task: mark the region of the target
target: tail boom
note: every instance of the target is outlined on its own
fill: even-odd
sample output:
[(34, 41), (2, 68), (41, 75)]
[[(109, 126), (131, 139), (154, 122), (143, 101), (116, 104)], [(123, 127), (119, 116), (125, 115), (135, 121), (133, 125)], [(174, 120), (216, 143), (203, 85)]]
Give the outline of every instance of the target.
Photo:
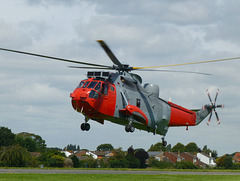
[(171, 107), (171, 114), (169, 124), (168, 126), (170, 127), (185, 126), (195, 126), (202, 122), (211, 112), (212, 110), (213, 109), (209, 107), (209, 105), (204, 106), (202, 109), (196, 111), (190, 110), (175, 104), (171, 102), (168, 102)]

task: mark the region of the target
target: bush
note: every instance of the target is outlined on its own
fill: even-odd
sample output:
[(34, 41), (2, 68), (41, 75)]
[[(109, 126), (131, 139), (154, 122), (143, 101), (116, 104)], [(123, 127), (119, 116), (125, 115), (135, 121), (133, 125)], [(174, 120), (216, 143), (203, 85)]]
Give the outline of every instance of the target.
[(63, 157), (59, 155), (53, 155), (49, 160), (48, 158), (48, 163), (50, 167), (63, 167), (64, 165), (64, 157)]
[(80, 167), (80, 162), (76, 155), (74, 155), (69, 158), (71, 158), (73, 163), (73, 167), (76, 168)]
[(174, 168), (174, 165), (172, 163), (163, 161), (159, 161), (153, 158), (152, 158), (150, 159), (149, 160), (149, 167), (155, 168), (164, 169)]
[(80, 167), (87, 168), (97, 168), (98, 166), (97, 160), (93, 159), (95, 158), (90, 157), (85, 160), (80, 161)]
[(30, 155), (28, 151), (24, 148), (20, 146), (16, 145), (17, 146), (11, 146), (1, 147), (0, 152), (0, 158), (1, 164), (6, 166), (9, 167), (25, 167), (29, 161), (30, 157)]
[(175, 165), (176, 168), (179, 169), (197, 169), (198, 167), (191, 162), (189, 161), (180, 161), (182, 162), (177, 162)]
[(122, 159), (116, 159), (110, 160), (110, 167), (113, 168), (128, 168), (128, 161), (124, 158)]

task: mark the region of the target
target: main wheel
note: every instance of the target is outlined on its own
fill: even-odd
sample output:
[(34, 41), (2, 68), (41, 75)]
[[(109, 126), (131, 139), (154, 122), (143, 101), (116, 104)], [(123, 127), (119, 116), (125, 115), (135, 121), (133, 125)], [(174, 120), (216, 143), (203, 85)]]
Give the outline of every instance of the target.
[(90, 124), (89, 123), (85, 123), (85, 130), (88, 131), (90, 130)]
[(162, 144), (164, 147), (167, 146), (167, 141), (162, 141)]
[(90, 129), (90, 124), (88, 123), (82, 123), (80, 127), (82, 131), (89, 131)]
[(130, 125), (126, 125), (125, 128), (126, 133), (127, 132), (132, 132), (130, 133), (134, 132), (135, 128), (134, 126)]
[(135, 131), (135, 127), (131, 125), (130, 126), (130, 131), (131, 133)]
[(130, 132), (130, 127), (129, 129), (130, 125), (126, 125), (125, 127), (125, 131), (128, 132)]
[(82, 131), (85, 131), (85, 123), (82, 123), (80, 127)]

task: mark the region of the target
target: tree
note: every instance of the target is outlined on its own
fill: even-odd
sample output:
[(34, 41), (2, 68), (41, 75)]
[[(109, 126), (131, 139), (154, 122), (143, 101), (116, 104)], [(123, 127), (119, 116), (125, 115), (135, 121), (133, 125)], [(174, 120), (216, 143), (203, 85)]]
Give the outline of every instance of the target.
[(140, 166), (140, 160), (134, 156), (134, 150), (132, 146), (128, 148), (128, 153), (125, 157), (128, 162), (128, 168), (139, 168)]
[(24, 137), (20, 135), (17, 134), (15, 138), (15, 144), (17, 144), (27, 149), (27, 151), (32, 152), (36, 152), (37, 148), (36, 147), (36, 143), (32, 138), (28, 137)]
[(140, 164), (140, 168), (146, 168), (147, 164), (146, 166), (146, 161), (149, 157), (148, 153), (143, 149), (139, 149), (135, 152), (135, 156), (138, 160), (139, 158)]
[(64, 157), (63, 157), (59, 155), (53, 155), (52, 157), (48, 159), (48, 166), (53, 167), (63, 167), (64, 165)]
[(231, 169), (233, 167), (232, 156), (227, 155), (223, 155), (223, 156), (216, 159), (217, 167), (228, 169)]
[(212, 153), (212, 158), (213, 156), (216, 160), (218, 154), (216, 150), (213, 150)]
[(113, 150), (114, 156), (109, 158), (109, 163), (111, 168), (127, 168), (128, 166), (128, 162), (125, 157), (126, 155), (126, 154), (123, 150), (122, 152), (122, 148), (118, 148), (118, 149)]
[(167, 151), (170, 151), (171, 149), (171, 144), (170, 144), (165, 147), (163, 146), (161, 142), (156, 143), (155, 145), (151, 145), (150, 149), (147, 151), (165, 151), (163, 152)]
[(203, 150), (202, 148), (202, 152), (208, 155), (210, 155), (208, 154), (212, 151), (209, 149), (208, 149), (207, 145), (204, 145)]
[(126, 157), (125, 157), (128, 163), (126, 164), (128, 164), (128, 168), (140, 168), (141, 164), (139, 159), (132, 155), (128, 154), (127, 153)]
[(193, 153), (198, 151), (198, 147), (196, 143), (191, 142), (190, 144), (189, 142), (189, 144), (185, 146), (185, 151), (188, 152), (192, 152)]
[(96, 160), (90, 156), (86, 159), (81, 161), (80, 162), (81, 167), (88, 168), (96, 168), (98, 165), (97, 160)]
[(19, 144), (20, 146), (25, 147), (28, 151), (33, 152), (42, 152), (44, 151), (46, 147), (45, 140), (42, 139), (41, 136), (33, 134), (34, 133), (21, 132), (23, 133), (18, 133), (15, 138), (15, 144)]
[(78, 144), (77, 146), (72, 144), (67, 145), (66, 148), (65, 146), (63, 150), (67, 150), (78, 151), (80, 150), (80, 146)]
[(0, 127), (0, 146), (8, 146), (13, 145), (15, 136), (15, 134), (11, 132), (11, 130), (5, 127)]
[(97, 151), (111, 151), (115, 148), (110, 144), (102, 144), (97, 147)]
[(69, 158), (71, 158), (73, 163), (73, 167), (76, 168), (80, 167), (80, 162), (76, 155), (74, 155)]
[(184, 152), (185, 148), (185, 146), (183, 144), (179, 143), (178, 143), (172, 148), (172, 152), (176, 152), (181, 151), (179, 152)]
[(227, 156), (226, 158), (225, 156), (224, 163), (224, 168), (227, 169), (231, 169), (233, 166), (232, 157), (231, 156)]
[(4, 166), (13, 167), (25, 167), (28, 162), (30, 158), (29, 152), (24, 148), (18, 145), (13, 145), (15, 146), (11, 146), (1, 147), (0, 154), (0, 161), (4, 163)]
[(60, 152), (58, 148), (46, 148), (44, 152), (42, 152), (38, 159), (39, 159), (39, 162), (44, 165), (47, 166), (49, 166), (49, 161), (52, 156), (56, 155), (60, 156), (64, 158), (65, 156), (65, 154)]

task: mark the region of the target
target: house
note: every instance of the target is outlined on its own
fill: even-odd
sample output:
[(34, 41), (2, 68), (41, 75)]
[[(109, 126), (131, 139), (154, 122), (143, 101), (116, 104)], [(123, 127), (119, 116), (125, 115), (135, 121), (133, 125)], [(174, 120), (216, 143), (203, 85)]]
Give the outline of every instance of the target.
[(214, 159), (211, 155), (211, 151), (209, 155), (202, 153), (197, 153), (197, 156), (198, 160), (204, 163), (209, 166), (213, 167), (216, 166), (216, 162), (215, 164)]
[(74, 153), (70, 151), (65, 150), (67, 151), (61, 151), (61, 153), (64, 153), (66, 157), (68, 157), (72, 155)]
[(184, 161), (189, 161), (193, 163), (194, 164), (198, 161), (197, 156), (192, 154), (188, 152), (182, 152), (184, 153), (180, 153), (180, 156), (184, 158)]
[(240, 152), (237, 153), (236, 152), (232, 160), (234, 164), (235, 163), (240, 163)]
[(98, 157), (97, 155), (89, 151), (78, 151), (80, 152), (76, 152), (74, 155), (79, 159), (81, 158), (82, 160), (82, 156), (90, 156), (94, 158), (95, 159), (99, 158)]
[(165, 160), (167, 160), (172, 163), (181, 162), (179, 161), (184, 161), (185, 160), (184, 157), (181, 156), (179, 151), (178, 153), (175, 152), (165, 152), (164, 155)]
[(159, 161), (162, 161), (163, 159), (163, 152), (161, 151), (150, 151), (148, 152), (149, 158), (154, 158)]
[(93, 151), (92, 153), (96, 155), (97, 155), (97, 159), (100, 160), (105, 157), (107, 153), (102, 151)]

